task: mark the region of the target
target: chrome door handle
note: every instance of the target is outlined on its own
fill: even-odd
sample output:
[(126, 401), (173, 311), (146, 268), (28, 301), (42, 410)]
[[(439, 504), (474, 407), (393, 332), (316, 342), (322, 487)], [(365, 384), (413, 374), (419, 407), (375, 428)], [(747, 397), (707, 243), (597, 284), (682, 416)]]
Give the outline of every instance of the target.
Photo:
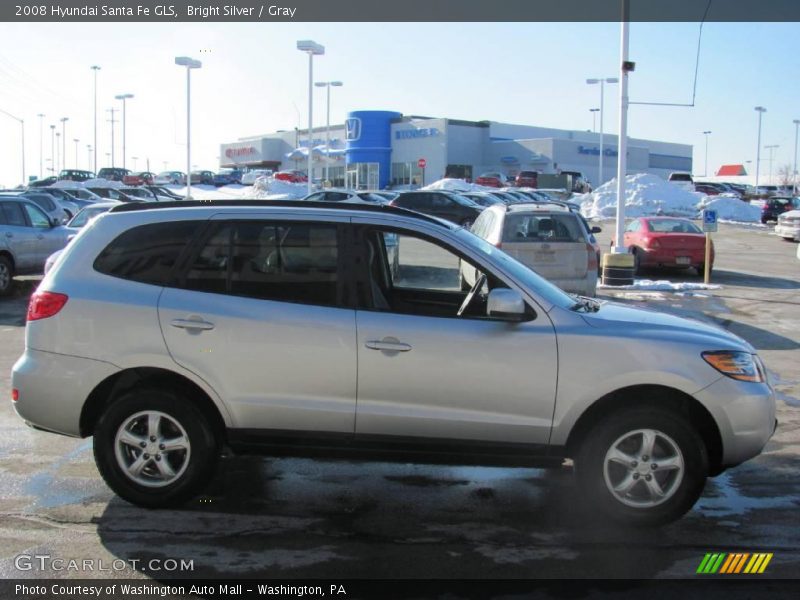
[(175, 319), (170, 322), (173, 327), (191, 330), (212, 330), (215, 326), (214, 324), (203, 320), (187, 319)]
[(377, 350), (395, 352), (406, 352), (411, 350), (412, 346), (398, 341), (394, 338), (385, 338), (382, 340), (371, 340), (365, 342), (365, 346), (370, 349)]

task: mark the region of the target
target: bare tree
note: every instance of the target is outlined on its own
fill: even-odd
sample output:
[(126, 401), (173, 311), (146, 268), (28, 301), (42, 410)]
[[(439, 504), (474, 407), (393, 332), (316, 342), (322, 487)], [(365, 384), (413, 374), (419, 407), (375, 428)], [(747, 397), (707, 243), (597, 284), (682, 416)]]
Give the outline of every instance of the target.
[(779, 168), (778, 172), (779, 182), (780, 185), (786, 187), (793, 185), (793, 172), (791, 164), (785, 164)]

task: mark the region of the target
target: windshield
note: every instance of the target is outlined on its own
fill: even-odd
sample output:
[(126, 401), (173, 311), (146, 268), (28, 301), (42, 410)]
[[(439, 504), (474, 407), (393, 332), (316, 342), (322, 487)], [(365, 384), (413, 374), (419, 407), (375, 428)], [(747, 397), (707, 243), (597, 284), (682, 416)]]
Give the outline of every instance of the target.
[(488, 257), (502, 269), (508, 273), (519, 283), (528, 288), (548, 302), (565, 309), (570, 309), (576, 305), (576, 299), (565, 292), (498, 248), (464, 229), (459, 229), (456, 233), (462, 241), (471, 245)]
[(702, 231), (695, 225), (692, 222), (681, 219), (653, 219), (649, 221), (649, 228), (651, 232), (658, 233), (681, 233), (702, 234)]
[(68, 227), (79, 228), (85, 226), (88, 221), (98, 215), (109, 210), (109, 207), (86, 207), (79, 212), (67, 225)]

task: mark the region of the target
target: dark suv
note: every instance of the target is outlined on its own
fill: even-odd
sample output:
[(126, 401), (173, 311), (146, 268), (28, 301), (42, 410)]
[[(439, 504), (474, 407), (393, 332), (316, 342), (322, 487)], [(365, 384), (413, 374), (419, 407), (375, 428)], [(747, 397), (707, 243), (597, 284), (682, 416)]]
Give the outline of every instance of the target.
[(97, 178), (109, 180), (114, 181), (118, 181), (122, 182), (124, 177), (132, 172), (131, 171), (123, 168), (112, 167), (110, 168), (104, 168), (100, 169), (97, 175)]
[(73, 169), (65, 169), (59, 172), (58, 180), (66, 180), (79, 182), (83, 182), (94, 178), (95, 176), (94, 172), (85, 170)]
[(769, 221), (777, 221), (779, 216), (784, 212), (800, 208), (800, 198), (782, 197), (775, 197), (766, 199), (762, 208), (761, 217), (761, 223), (765, 224)]
[(469, 227), (480, 214), (483, 208), (468, 198), (454, 193), (443, 191), (416, 191), (401, 194), (391, 202), (391, 205), (413, 210), (450, 221), (464, 226)]
[(535, 171), (520, 171), (517, 175), (515, 179), (515, 185), (518, 187), (529, 187), (534, 188), (538, 187), (538, 173)]

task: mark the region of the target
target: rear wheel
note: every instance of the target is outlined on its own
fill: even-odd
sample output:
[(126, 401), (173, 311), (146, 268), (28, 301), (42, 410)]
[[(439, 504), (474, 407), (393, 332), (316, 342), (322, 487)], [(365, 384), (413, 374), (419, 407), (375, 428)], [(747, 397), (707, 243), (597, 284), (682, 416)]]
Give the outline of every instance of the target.
[(6, 256), (0, 256), (0, 296), (5, 296), (11, 293), (13, 286), (13, 282), (14, 270), (11, 262)]
[(112, 403), (100, 417), (94, 432), (94, 456), (99, 471), (110, 488), (123, 499), (140, 506), (153, 508), (179, 505), (198, 494), (213, 475), (219, 453), (218, 442), (207, 419), (191, 400), (176, 392), (143, 387), (128, 392)]
[(634, 258), (634, 275), (639, 275), (641, 271), (641, 257), (640, 253), (637, 248), (633, 247), (631, 251)]
[(582, 497), (597, 505), (605, 514), (616, 520), (639, 526), (663, 524), (677, 519), (690, 509), (701, 495), (708, 472), (708, 458), (705, 446), (694, 428), (684, 417), (675, 412), (663, 409), (647, 407), (617, 411), (601, 420), (587, 435), (577, 453), (576, 470)]
[[(698, 276), (703, 277), (704, 277), (705, 269), (705, 264), (700, 264), (696, 269)], [(712, 264), (709, 268), (709, 275), (711, 275), (713, 271), (713, 266)]]

